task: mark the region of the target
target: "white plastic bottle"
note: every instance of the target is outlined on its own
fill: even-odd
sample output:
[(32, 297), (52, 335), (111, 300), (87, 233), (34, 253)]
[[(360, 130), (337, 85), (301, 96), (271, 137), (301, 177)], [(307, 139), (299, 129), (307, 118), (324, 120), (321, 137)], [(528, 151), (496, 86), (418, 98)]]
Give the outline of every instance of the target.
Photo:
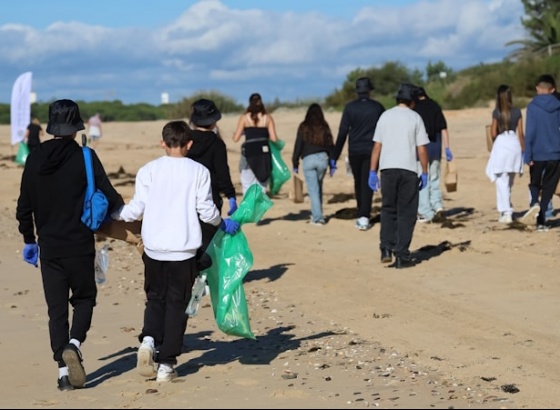
[(105, 244), (99, 252), (96, 252), (95, 265), (95, 280), (98, 285), (103, 285), (106, 281), (106, 273), (108, 268), (109, 262), (109, 256), (108, 251), (109, 245)]
[(206, 274), (202, 273), (196, 279), (193, 285), (192, 294), (185, 312), (190, 318), (196, 316), (199, 308), (202, 297), (207, 293), (207, 289)]

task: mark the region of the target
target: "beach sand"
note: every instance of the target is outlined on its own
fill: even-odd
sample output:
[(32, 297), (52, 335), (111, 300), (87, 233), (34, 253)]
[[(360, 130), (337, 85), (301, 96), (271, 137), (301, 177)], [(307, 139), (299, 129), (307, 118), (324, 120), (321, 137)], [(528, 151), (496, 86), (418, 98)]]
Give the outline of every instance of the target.
[[(15, 211), (22, 168), (13, 162), (9, 126), (0, 126), (0, 168), (3, 182), (0, 186), (0, 273), (1, 281), (0, 340), (2, 408), (526, 408), (557, 408), (560, 389), (558, 244), (560, 221), (555, 215), (549, 232), (536, 232), (534, 225), (523, 229), (497, 223), (495, 187), (484, 174), (488, 155), (484, 128), (491, 120), (491, 108), (446, 111), (452, 149), (458, 170), (458, 191), (444, 194), (446, 222), (417, 224), (410, 250), (420, 262), (414, 268), (398, 270), (379, 263), (379, 218), (380, 194), (374, 194), (373, 229), (358, 232), (352, 219), (339, 218), (355, 207), (352, 177), (346, 175), (344, 164), (345, 146), (335, 176), (324, 180), (324, 210), (329, 222), (323, 226), (309, 225), (309, 200), (295, 204), (288, 198), (289, 184), (285, 184), (261, 222), (242, 226), (254, 256), (254, 265), (243, 281), (255, 341), (226, 335), (218, 329), (208, 295), (204, 298), (198, 315), (189, 321), (178, 366), (179, 378), (167, 384), (144, 379), (136, 371), (137, 336), (142, 326), (144, 299), (142, 262), (134, 246), (118, 240), (98, 238), (97, 248), (109, 243), (110, 261), (106, 284), (101, 286), (90, 332), (82, 348), (88, 379), (84, 389), (60, 393), (56, 387), (57, 369), (50, 350), (47, 313), (39, 270), (21, 261), (22, 237), (18, 232)], [(135, 174), (140, 166), (164, 153), (158, 145), (164, 121), (127, 123), (106, 123), (97, 152), (116, 189), (128, 200), (133, 195)], [(287, 143), (282, 156), (291, 171), (291, 155), (297, 127), (304, 117), (305, 110), (279, 110), (273, 113), (279, 137)], [(228, 149), (232, 176), (241, 202), (238, 164), (241, 145), (231, 142), (238, 115), (224, 115), (219, 125)], [(528, 210), (528, 168), (515, 181), (512, 197), (516, 218)], [(336, 136), (341, 113), (326, 112), (327, 119)]]

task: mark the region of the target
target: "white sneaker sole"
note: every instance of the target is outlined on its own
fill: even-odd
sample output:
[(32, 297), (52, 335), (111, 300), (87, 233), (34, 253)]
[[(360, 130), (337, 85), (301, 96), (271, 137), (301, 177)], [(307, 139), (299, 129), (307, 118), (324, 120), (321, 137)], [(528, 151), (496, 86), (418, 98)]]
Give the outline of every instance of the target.
[(518, 221), (526, 225), (534, 222), (538, 215), (540, 211), (540, 206), (538, 205), (533, 205)]
[(138, 349), (137, 358), (137, 370), (140, 375), (148, 378), (152, 378), (156, 375), (156, 371), (154, 367), (153, 351), (150, 347), (146, 346), (142, 346)]

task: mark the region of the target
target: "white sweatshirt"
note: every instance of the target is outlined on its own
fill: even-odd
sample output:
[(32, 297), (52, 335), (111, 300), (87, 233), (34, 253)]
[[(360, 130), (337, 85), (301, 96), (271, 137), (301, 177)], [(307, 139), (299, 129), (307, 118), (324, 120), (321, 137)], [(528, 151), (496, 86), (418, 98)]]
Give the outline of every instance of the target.
[(207, 168), (191, 159), (164, 156), (148, 163), (139, 169), (136, 177), (134, 197), (118, 212), (112, 215), (113, 219), (129, 222), (142, 219), (141, 234), (145, 252), (152, 259), (163, 261), (174, 261), (192, 258), (202, 243), (202, 234), (199, 219), (217, 227), (221, 221), (221, 216), (212, 198), (210, 174)]

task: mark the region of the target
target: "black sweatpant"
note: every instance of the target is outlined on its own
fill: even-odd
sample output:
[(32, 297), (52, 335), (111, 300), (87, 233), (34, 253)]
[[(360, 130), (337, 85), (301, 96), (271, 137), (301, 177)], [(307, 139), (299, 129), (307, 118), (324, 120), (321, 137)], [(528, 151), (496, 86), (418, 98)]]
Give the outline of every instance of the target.
[(533, 164), (530, 168), (530, 181), (529, 188), (531, 196), (531, 206), (538, 204), (540, 205), (540, 211), (537, 218), (537, 225), (544, 225), (545, 221), (545, 215), (549, 204), (553, 196), (560, 179), (560, 161), (556, 160), (551, 160), (549, 161), (533, 161)]
[(349, 154), (349, 161), (352, 171), (354, 179), (354, 188), (357, 205), (357, 217), (366, 217), (370, 220), (372, 206), (373, 192), (369, 186), (368, 182), (371, 158), (371, 153), (366, 154)]
[(417, 217), (419, 189), (418, 173), (407, 170), (399, 169), (387, 169), (382, 171), (380, 179), (382, 196), (382, 202), (380, 236), (380, 248), (392, 251), (398, 257), (407, 259), (411, 256), (409, 249), (412, 239)]
[[(72, 337), (83, 343), (90, 328), (92, 320), (93, 309), (96, 304), (97, 288), (95, 281), (94, 266), (95, 253), (76, 257), (48, 259), (40, 258), (41, 269), (44, 292), (48, 309), (50, 341), (54, 360), (62, 365), (62, 351)], [(69, 323), (69, 303), (73, 308), (71, 327)]]
[(195, 257), (180, 261), (160, 261), (152, 259), (144, 252), (142, 257), (145, 265), (145, 279), (144, 288), (147, 299), (144, 314), (143, 328), (138, 340), (142, 341), (144, 336), (150, 336), (154, 338), (156, 347), (159, 351), (157, 363), (164, 363), (173, 365), (177, 364), (177, 358), (182, 352), (183, 337), (186, 330), (188, 316), (184, 313), (192, 292), (192, 287), (198, 274)]

